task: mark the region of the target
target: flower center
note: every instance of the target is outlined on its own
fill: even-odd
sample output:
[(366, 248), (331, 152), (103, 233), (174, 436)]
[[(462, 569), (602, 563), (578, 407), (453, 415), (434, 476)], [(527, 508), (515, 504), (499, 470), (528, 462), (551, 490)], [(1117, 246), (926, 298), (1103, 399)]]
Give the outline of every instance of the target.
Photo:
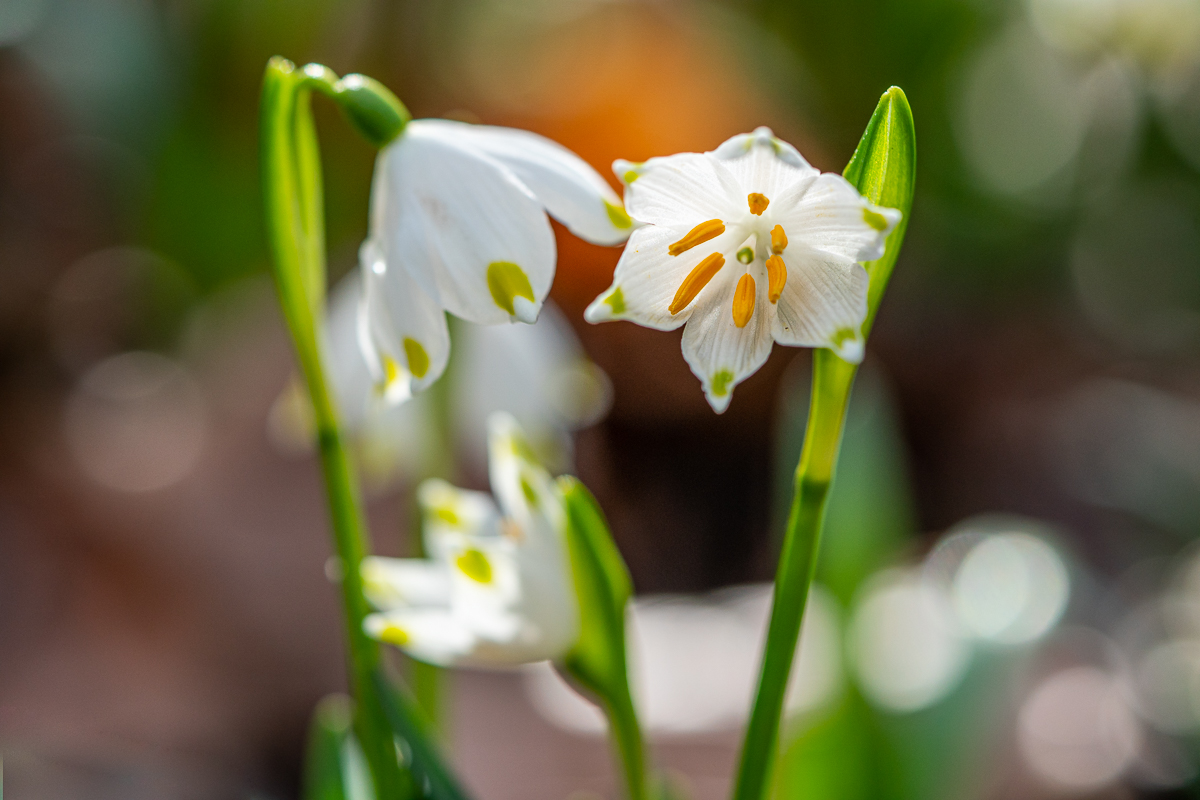
[(756, 192), (748, 194), (747, 200), (750, 211), (753, 215), (761, 216), (768, 206), (770, 201), (765, 195)]

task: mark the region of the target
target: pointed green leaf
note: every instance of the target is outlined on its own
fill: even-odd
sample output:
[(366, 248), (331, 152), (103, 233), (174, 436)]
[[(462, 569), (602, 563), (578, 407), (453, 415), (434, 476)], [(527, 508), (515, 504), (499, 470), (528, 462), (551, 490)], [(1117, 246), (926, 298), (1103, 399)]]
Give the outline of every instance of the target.
[(437, 746), (430, 735), (428, 723), (414, 701), (408, 695), (406, 691), (397, 686), (381, 671), (376, 671), (373, 676), (375, 687), (385, 715), (395, 735), (403, 744), (408, 765), (417, 781), (418, 786), (423, 786), (427, 796), (433, 800), (467, 800), (468, 796), (459, 784), (457, 779), (442, 757)]
[(632, 582), (625, 564), (613, 540), (603, 513), (593, 495), (575, 477), (563, 476), (556, 483), (566, 511), (566, 537), (580, 613), (580, 636), (576, 644), (563, 660), (563, 666), (584, 687), (595, 695), (604, 708), (625, 775), (628, 797), (632, 800), (643, 800), (648, 794), (643, 738), (629, 688), (625, 636), (625, 610), (632, 593)]
[(843, 174), (865, 198), (877, 205), (897, 209), (903, 214), (902, 219), (888, 238), (883, 256), (878, 260), (864, 265), (870, 277), (867, 319), (863, 326), (863, 335), (867, 335), (872, 325), (885, 289), (897, 259), (910, 217), (915, 181), (916, 159), (915, 131), (911, 109), (903, 90), (892, 86), (881, 98), (846, 169)]
[(580, 639), (565, 660), (565, 665), (584, 685), (600, 694), (607, 694), (627, 683), (625, 660), (625, 607), (632, 593), (632, 583), (627, 569), (610, 533), (602, 512), (592, 494), (575, 477), (565, 476), (558, 480), (558, 487), (563, 497), (567, 519), (567, 542), (580, 610)]
[(305, 763), (303, 793), (304, 800), (375, 800), (375, 794), (368, 767), (352, 731), (352, 701), (344, 695), (332, 695), (325, 698), (317, 705), (311, 725)]

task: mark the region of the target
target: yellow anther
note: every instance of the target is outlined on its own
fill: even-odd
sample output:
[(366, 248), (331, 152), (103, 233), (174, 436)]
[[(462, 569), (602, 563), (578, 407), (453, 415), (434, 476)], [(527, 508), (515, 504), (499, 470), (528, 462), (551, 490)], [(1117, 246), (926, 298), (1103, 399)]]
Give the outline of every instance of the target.
[(676, 256), (725, 232), (725, 227), (722, 221), (718, 219), (713, 219), (701, 223), (695, 227), (681, 239), (668, 247), (669, 255)]
[(777, 225), (770, 231), (771, 245), (773, 253), (778, 254), (782, 253), (788, 245), (788, 240), (785, 232), (781, 225)]
[(768, 276), (768, 298), (771, 303), (776, 303), (779, 299), (786, 284), (787, 278), (787, 272), (785, 263), (779, 255), (773, 255), (767, 260), (766, 265)]
[(732, 309), (733, 319), (738, 329), (746, 326), (752, 317), (755, 308), (756, 292), (755, 281), (748, 273), (740, 278), (735, 291)]
[(760, 215), (765, 211), (769, 204), (769, 199), (761, 193), (750, 193), (747, 198), (750, 211), (755, 215)]
[(670, 314), (675, 315), (688, 306), (696, 296), (719, 271), (723, 267), (725, 259), (720, 253), (713, 253), (700, 262), (688, 275), (681, 284), (669, 308)]

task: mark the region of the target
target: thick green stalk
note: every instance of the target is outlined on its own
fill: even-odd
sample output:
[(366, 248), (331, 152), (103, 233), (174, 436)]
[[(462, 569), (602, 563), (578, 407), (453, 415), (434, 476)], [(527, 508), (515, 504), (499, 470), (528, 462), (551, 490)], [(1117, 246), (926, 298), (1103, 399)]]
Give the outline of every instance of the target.
[(759, 800), (764, 796), (776, 750), (780, 721), (789, 677), (811, 582), (814, 576), (826, 503), (839, 449), (847, 407), (856, 369), (827, 350), (814, 351), (811, 405), (803, 448), (795, 476), (794, 493), (775, 582), (775, 594), (759, 685), (743, 747), (735, 798), (739, 800)]
[(609, 722), (610, 734), (623, 768), (629, 800), (648, 800), (649, 794), (645, 758), (645, 749), (640, 727), (630, 694), (627, 690), (617, 697), (603, 699), (604, 710)]
[(321, 462), (340, 572), (351, 688), (355, 699), (354, 729), (369, 764), (379, 798), (390, 799), (411, 796), (414, 788), (397, 763), (393, 735), (383, 712), (372, 677), (381, 657), (378, 644), (364, 633), (362, 623), (369, 610), (362, 589), (359, 564), (370, 548), (358, 488), (341, 433), (337, 410), (322, 360), (320, 328), (325, 280), (320, 170), (306, 78), (284, 59), (276, 58), (269, 63), (264, 77), (261, 111), (261, 162), (267, 227), (272, 247), (275, 282), (285, 317), (310, 396), (316, 424)]
[[(810, 586), (814, 577), (829, 488), (834, 475), (850, 394), (857, 368), (821, 348), (813, 353), (812, 394), (804, 444), (795, 475), (794, 495), (777, 572), (774, 599), (758, 689), (745, 737), (733, 798), (737, 800), (762, 800), (766, 794), (775, 758), (784, 701)], [(869, 334), (900, 249), (912, 207), (916, 158), (914, 125), (907, 98), (897, 86), (883, 94), (843, 175), (872, 203), (902, 211), (901, 220), (886, 242), (882, 258), (864, 265), (869, 277), (867, 316), (861, 328), (864, 339)]]

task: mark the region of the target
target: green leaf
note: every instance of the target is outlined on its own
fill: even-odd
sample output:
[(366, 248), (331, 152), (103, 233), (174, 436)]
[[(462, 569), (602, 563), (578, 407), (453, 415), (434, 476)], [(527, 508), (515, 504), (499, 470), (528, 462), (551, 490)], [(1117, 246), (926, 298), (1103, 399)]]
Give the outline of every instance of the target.
[(372, 677), (386, 717), (395, 735), (404, 744), (409, 768), (416, 779), (418, 786), (423, 786), (426, 795), (434, 800), (467, 800), (468, 796), (459, 784), (457, 779), (442, 757), (429, 732), (429, 726), (413, 699), (408, 696), (406, 691), (396, 686), (382, 671), (377, 670)]
[(625, 774), (628, 796), (633, 800), (643, 800), (648, 794), (643, 738), (629, 689), (625, 637), (625, 608), (632, 594), (632, 582), (625, 564), (613, 540), (603, 513), (593, 495), (575, 477), (563, 476), (556, 483), (566, 511), (566, 537), (580, 613), (580, 636), (576, 644), (563, 660), (563, 667), (584, 687), (596, 695), (607, 715), (612, 736)]
[(557, 485), (563, 499), (567, 518), (567, 541), (573, 575), (580, 608), (580, 639), (565, 660), (565, 665), (585, 686), (601, 695), (609, 695), (627, 685), (625, 650), (625, 607), (632, 593), (632, 582), (622, 558), (611, 537), (607, 523), (593, 495), (575, 477), (565, 476), (558, 479)]
[(352, 700), (344, 695), (330, 695), (317, 704), (310, 730), (305, 764), (303, 794), (304, 800), (376, 800), (369, 769), (361, 750), (352, 734)]
[(881, 98), (843, 175), (873, 204), (900, 210), (904, 216), (888, 238), (883, 256), (878, 260), (864, 265), (870, 277), (867, 319), (863, 326), (864, 337), (868, 334), (899, 253), (910, 217), (915, 183), (916, 157), (915, 131), (911, 109), (903, 90), (893, 86)]

